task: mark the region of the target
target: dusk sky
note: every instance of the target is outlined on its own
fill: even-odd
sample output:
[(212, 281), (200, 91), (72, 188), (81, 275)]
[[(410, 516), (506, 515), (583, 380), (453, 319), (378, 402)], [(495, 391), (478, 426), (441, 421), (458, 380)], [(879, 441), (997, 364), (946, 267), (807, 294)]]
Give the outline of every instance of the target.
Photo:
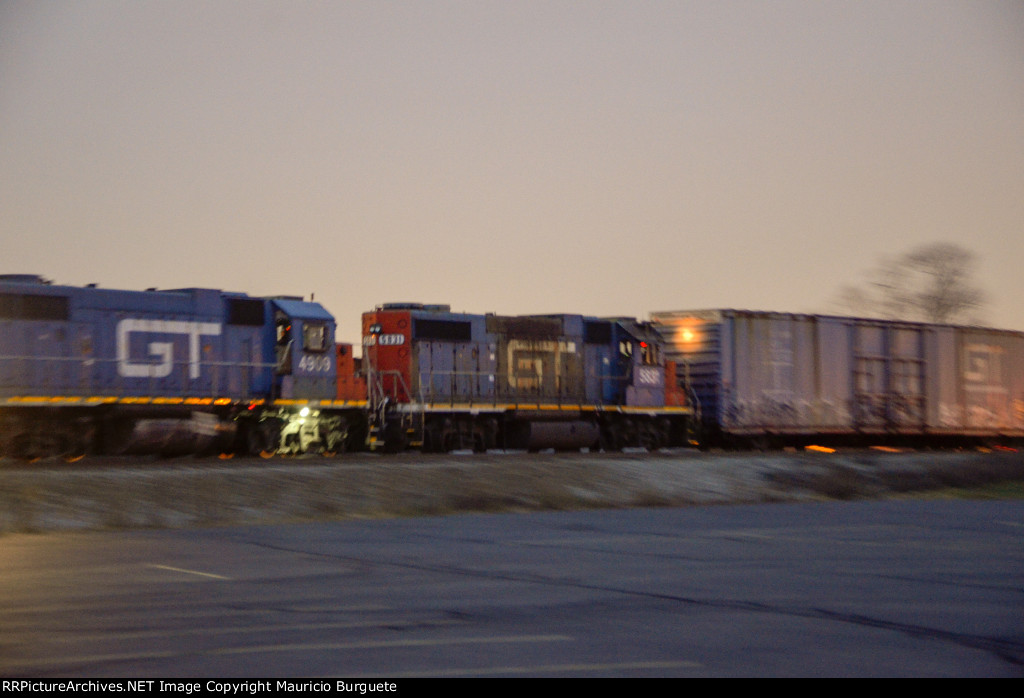
[(511, 314), (559, 312), (644, 317), (650, 312), (704, 307), (832, 313), (840, 286), (857, 283), (878, 260), (929, 242), (953, 241), (977, 253), (976, 280), (989, 292), (986, 323), (1024, 331), (1024, 2), (977, 0), (442, 1), (0, 0), (0, 273), (39, 273), (59, 283), (135, 289), (204, 286), (261, 295), (315, 295), (338, 319), (340, 341), (358, 342), (360, 314), (384, 302), (450, 303), (454, 310)]

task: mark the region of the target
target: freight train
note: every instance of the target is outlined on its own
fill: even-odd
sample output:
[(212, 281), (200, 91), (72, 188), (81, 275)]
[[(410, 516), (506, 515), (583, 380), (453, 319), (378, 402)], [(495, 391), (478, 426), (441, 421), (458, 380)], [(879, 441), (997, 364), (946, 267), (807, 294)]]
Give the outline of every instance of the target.
[(291, 296), (264, 297), (204, 288), (134, 291), (55, 285), (35, 275), (0, 275), (0, 456), (27, 458), (58, 455), (72, 460), (89, 453), (165, 453), (331, 454), (349, 450), (428, 451), (564, 448), (617, 449), (694, 445), (757, 446), (791, 445), (821, 440), (927, 441), (1024, 437), (1024, 332), (831, 316), (722, 310), (656, 312), (649, 322), (568, 314), (519, 316), (453, 313), (448, 305), (386, 304), (362, 315), (362, 359), (346, 344), (335, 342), (335, 318), (318, 303)]
[(681, 366), (700, 409), (704, 443), (728, 445), (787, 445), (827, 439), (837, 442), (896, 441), (937, 444), (983, 439), (1018, 439), (1024, 436), (1024, 333), (1004, 330), (830, 316), (724, 310), (653, 312), (650, 317), (666, 339), (666, 354)]
[(410, 446), (430, 450), (511, 448), (663, 446), (686, 443), (693, 410), (678, 387), (673, 364), (665, 361), (660, 337), (651, 325), (628, 319), (604, 319), (570, 315), (513, 317), (451, 313), (449, 307), (403, 304), (380, 307), (364, 316), (363, 356), (360, 368), (349, 345), (335, 343), (335, 318), (319, 304), (296, 297), (263, 297), (203, 288), (133, 291), (55, 285), (35, 275), (0, 275), (0, 456), (77, 458), (89, 453), (168, 453), (211, 452), (262, 454), (332, 453), (366, 447), (394, 452)]

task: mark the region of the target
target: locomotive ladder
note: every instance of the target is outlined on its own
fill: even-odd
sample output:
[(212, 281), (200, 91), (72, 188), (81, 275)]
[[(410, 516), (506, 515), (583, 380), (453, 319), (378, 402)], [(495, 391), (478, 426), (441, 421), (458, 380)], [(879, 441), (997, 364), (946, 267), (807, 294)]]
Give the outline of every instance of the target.
[[(398, 404), (397, 399), (400, 391), (406, 395), (410, 394), (404, 379), (400, 372), (395, 370), (387, 371), (371, 371), (367, 377), (368, 416), (367, 433), (367, 444), (370, 450), (388, 447), (389, 429), (389, 420), (393, 420), (392, 413)], [(393, 378), (391, 394), (384, 390), (384, 376), (389, 376)]]

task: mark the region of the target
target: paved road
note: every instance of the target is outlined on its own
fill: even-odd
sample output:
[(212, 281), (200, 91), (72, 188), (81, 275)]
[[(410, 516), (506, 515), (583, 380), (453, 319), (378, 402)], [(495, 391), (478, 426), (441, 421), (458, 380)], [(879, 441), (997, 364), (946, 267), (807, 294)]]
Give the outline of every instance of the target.
[(712, 507), (360, 521), (286, 526), (68, 534), (6, 535), (0, 540), (0, 676), (252, 677), (589, 676), (1024, 676), (1024, 502), (909, 501)]

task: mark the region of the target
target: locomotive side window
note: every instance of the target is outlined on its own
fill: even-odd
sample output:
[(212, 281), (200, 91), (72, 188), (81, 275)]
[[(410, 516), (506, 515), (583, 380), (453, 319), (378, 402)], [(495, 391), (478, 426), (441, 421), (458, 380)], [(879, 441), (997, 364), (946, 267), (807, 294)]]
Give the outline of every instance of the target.
[(275, 350), (277, 369), (277, 373), (282, 374), (291, 374), (291, 321), (285, 316), (280, 314), (275, 318), (276, 334), (276, 345)]
[(229, 325), (246, 326), (262, 326), (264, 322), (264, 302), (259, 300), (249, 299), (241, 299), (233, 298), (227, 300), (227, 321)]
[(305, 351), (316, 352), (324, 352), (327, 348), (327, 340), (328, 334), (326, 325), (318, 323), (312, 323), (306, 322), (303, 327), (303, 347)]
[(472, 340), (472, 323), (460, 321), (416, 319), (414, 323), (414, 329), (413, 333), (414, 339), (432, 341), (468, 342)]
[(586, 322), (584, 326), (584, 342), (588, 344), (609, 345), (612, 341), (612, 324), (609, 322), (593, 321), (591, 322)]
[(291, 322), (287, 318), (279, 317), (276, 321), (276, 341), (279, 346), (287, 345), (290, 341)]
[(62, 296), (39, 295), (33, 294), (11, 294), (5, 293), (0, 295), (0, 318), (28, 320), (67, 321), (69, 317), (69, 298)]

